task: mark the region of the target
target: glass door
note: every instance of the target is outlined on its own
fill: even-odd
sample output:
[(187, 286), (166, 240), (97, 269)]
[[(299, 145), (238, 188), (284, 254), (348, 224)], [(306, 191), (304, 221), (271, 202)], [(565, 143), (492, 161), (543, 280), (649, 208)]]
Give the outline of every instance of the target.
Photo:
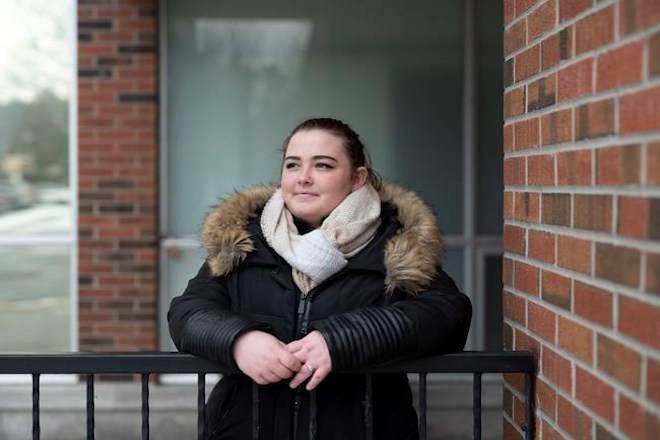
[(420, 193), (436, 210), (447, 241), (443, 264), (460, 286), (476, 274), (476, 268), (466, 262), (466, 249), (475, 249), (476, 240), (466, 236), (465, 179), (475, 179), (475, 170), (466, 164), (464, 137), (465, 85), (464, 1), (415, 0), (408, 2), (372, 0), (298, 3), (291, 1), (220, 2), (197, 0), (185, 2), (164, 1), (162, 12), (162, 117), (161, 140), (164, 153), (162, 167), (162, 226), (161, 339), (163, 349), (173, 349), (168, 335), (165, 315), (171, 298), (180, 294), (203, 260), (197, 237), (205, 214), (218, 200), (239, 188), (278, 180), (283, 139), (297, 123), (310, 117), (331, 116), (347, 122), (362, 136), (371, 154), (374, 167), (386, 180), (395, 181)]

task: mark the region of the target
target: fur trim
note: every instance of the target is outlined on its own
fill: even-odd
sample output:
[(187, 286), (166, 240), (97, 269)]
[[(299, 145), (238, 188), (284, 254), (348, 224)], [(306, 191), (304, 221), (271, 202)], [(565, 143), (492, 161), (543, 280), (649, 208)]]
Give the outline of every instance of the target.
[(238, 192), (223, 200), (213, 209), (204, 222), (202, 230), (202, 245), (207, 253), (207, 259), (211, 272), (215, 276), (226, 275), (246, 257), (248, 253), (254, 250), (254, 244), (247, 229), (248, 222), (256, 216), (257, 211), (265, 206), (275, 190), (275, 186), (255, 186), (243, 192)]
[[(386, 270), (385, 285), (388, 293), (399, 289), (415, 294), (427, 287), (437, 273), (437, 269), (442, 249), (441, 235), (437, 220), (432, 210), (418, 195), (395, 184), (384, 183), (379, 193), (382, 201), (390, 203), (398, 209), (398, 220), (403, 226), (387, 243), (384, 252), (384, 263)], [(266, 203), (277, 187), (262, 185), (238, 192), (220, 202), (206, 218), (202, 231), (202, 244), (207, 253), (207, 259), (211, 272), (215, 276), (225, 275), (233, 270), (255, 247), (247, 228), (248, 223)]]
[(397, 207), (398, 211), (398, 221), (402, 224), (402, 228), (388, 242), (385, 247), (384, 262), (386, 269), (385, 285), (388, 292), (400, 289), (415, 294), (427, 287), (435, 276), (442, 252), (442, 243), (440, 229), (435, 215), (430, 207), (415, 193), (397, 185), (384, 183), (380, 192), (381, 200)]

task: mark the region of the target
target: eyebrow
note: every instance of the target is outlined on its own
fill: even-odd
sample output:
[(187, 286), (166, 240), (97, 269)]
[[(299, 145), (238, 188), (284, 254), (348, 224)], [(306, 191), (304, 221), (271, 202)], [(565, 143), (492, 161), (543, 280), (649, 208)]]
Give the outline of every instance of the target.
[[(328, 159), (333, 161), (338, 162), (338, 160), (331, 156), (319, 155), (315, 155), (317, 156), (312, 156), (312, 160), (328, 160)], [(287, 156), (286, 158), (285, 156), (285, 161), (288, 160), (296, 160), (301, 161), (301, 158), (298, 156)]]

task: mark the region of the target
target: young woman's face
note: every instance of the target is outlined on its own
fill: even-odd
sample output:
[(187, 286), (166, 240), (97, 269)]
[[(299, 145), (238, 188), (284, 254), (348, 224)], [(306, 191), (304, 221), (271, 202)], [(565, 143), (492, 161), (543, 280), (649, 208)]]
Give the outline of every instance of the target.
[(285, 205), (294, 216), (303, 220), (313, 227), (318, 227), (323, 219), (350, 193), (364, 184), (368, 173), (364, 166), (353, 170), (348, 156), (342, 144), (342, 139), (328, 132), (318, 129), (300, 131), (292, 136), (286, 149), (281, 179), (281, 187)]

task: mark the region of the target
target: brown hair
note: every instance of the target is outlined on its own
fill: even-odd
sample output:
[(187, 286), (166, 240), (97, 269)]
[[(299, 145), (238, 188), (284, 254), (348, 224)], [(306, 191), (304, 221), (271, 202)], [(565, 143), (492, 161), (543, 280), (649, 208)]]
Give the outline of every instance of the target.
[(343, 145), (351, 163), (353, 169), (364, 166), (368, 171), (368, 181), (376, 190), (380, 190), (382, 183), (381, 177), (372, 169), (368, 152), (357, 133), (347, 124), (339, 120), (331, 118), (312, 118), (304, 121), (297, 125), (286, 138), (283, 144), (283, 152), (285, 156), (291, 138), (298, 132), (315, 129), (326, 131), (342, 139)]

